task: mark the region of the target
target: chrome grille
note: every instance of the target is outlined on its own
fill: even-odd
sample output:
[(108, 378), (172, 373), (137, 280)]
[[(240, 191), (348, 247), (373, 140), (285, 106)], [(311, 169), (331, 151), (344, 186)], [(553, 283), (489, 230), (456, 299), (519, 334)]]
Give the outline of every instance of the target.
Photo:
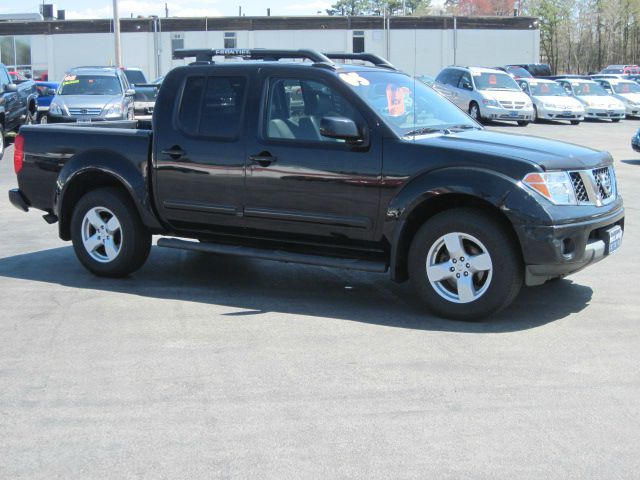
[(98, 108), (69, 108), (69, 112), (71, 116), (99, 116), (102, 111), (102, 109)]
[(617, 197), (617, 186), (613, 166), (609, 167), (602, 167), (590, 170), (573, 171), (569, 173), (578, 204), (601, 206), (612, 202)]
[(572, 182), (576, 198), (579, 203), (589, 203), (589, 198), (583, 181), (579, 172), (570, 172), (570, 175)]
[(504, 108), (509, 109), (523, 109), (525, 104), (525, 102), (517, 101), (518, 102), (508, 101), (499, 101), (500, 105)]

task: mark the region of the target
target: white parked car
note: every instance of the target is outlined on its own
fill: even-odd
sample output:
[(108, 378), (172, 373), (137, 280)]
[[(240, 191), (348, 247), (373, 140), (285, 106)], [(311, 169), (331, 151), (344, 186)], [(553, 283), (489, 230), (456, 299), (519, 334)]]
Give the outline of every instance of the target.
[(582, 102), (585, 108), (585, 118), (598, 119), (609, 119), (613, 122), (617, 122), (624, 118), (626, 114), (626, 109), (624, 103), (606, 92), (602, 86), (595, 81), (591, 80), (572, 78), (560, 79), (555, 80), (561, 84), (566, 91)]
[(605, 91), (619, 100), (625, 105), (627, 116), (640, 116), (640, 85), (632, 80), (627, 80), (611, 78), (601, 78), (596, 80), (605, 90)]
[(520, 126), (525, 126), (533, 120), (534, 111), (532, 101), (520, 88), (511, 76), (501, 70), (476, 67), (454, 67), (444, 68), (436, 78), (434, 88), (464, 111), (468, 112), (470, 116), (479, 121), (486, 120), (516, 121)]
[(558, 83), (552, 80), (533, 78), (522, 78), (517, 80), (518, 83), (524, 92), (529, 95), (533, 102), (534, 106), (534, 121), (538, 119), (553, 120), (568, 120), (571, 124), (576, 125), (580, 123), (584, 119), (585, 109), (581, 102), (567, 93), (563, 87)]

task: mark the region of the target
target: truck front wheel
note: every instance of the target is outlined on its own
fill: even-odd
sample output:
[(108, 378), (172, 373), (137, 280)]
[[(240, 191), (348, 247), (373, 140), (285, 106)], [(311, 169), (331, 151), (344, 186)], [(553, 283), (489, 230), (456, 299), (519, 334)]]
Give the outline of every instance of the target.
[(136, 209), (126, 194), (116, 188), (100, 188), (86, 194), (80, 199), (72, 213), (71, 226), (71, 234), (74, 250), (81, 263), (94, 274), (107, 277), (124, 277), (138, 270), (145, 262), (151, 249), (151, 235), (145, 227), (137, 214)]
[(516, 297), (523, 283), (523, 268), (520, 256), (509, 234), (501, 223), (482, 210), (470, 208), (457, 208), (440, 213), (428, 220), (417, 232), (412, 242), (409, 253), (409, 274), (411, 282), (426, 306), (439, 316), (462, 320), (479, 320), (506, 308)]

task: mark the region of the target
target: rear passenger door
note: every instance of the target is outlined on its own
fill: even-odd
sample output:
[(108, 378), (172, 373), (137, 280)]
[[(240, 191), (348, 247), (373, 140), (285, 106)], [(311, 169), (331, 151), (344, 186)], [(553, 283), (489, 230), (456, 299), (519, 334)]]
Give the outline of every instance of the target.
[[(271, 232), (281, 238), (286, 235), (306, 235), (318, 237), (330, 237), (335, 243), (350, 239), (367, 240), (372, 238), (377, 217), (382, 164), (381, 159), (381, 138), (371, 133), (371, 127), (349, 98), (350, 92), (334, 78), (322, 80), (319, 69), (308, 67), (301, 73), (299, 68), (293, 75), (281, 75), (282, 69), (270, 75), (269, 69), (263, 69), (264, 86), (261, 112), (253, 135), (249, 135), (246, 186), (246, 199), (244, 213), (247, 227)], [(359, 130), (367, 139), (364, 144), (357, 145), (321, 136), (319, 127), (323, 117), (340, 117), (354, 120)]]
[(16, 127), (20, 124), (20, 117), (22, 113), (22, 109), (20, 107), (19, 97), (17, 92), (5, 92), (4, 90), (5, 86), (12, 83), (11, 77), (9, 76), (8, 72), (4, 66), (0, 64), (0, 100), (4, 103), (5, 117), (4, 127), (6, 131), (10, 130)]
[(237, 227), (242, 226), (242, 207), (244, 187), (245, 149), (244, 121), (246, 101), (250, 87), (250, 78), (240, 73), (229, 73), (193, 69), (193, 73), (179, 80), (177, 85), (167, 84), (167, 91), (177, 91), (175, 100), (165, 97), (159, 102), (154, 118), (154, 148), (156, 203), (162, 217), (177, 229), (202, 230), (215, 229), (222, 226)]

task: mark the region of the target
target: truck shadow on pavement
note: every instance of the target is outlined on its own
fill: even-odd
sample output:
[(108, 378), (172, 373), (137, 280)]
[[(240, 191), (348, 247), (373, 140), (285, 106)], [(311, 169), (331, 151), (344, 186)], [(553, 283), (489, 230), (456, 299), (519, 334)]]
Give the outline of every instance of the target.
[[(569, 280), (555, 281), (536, 288), (524, 288), (514, 304), (505, 311), (482, 322), (462, 322), (445, 320), (431, 315), (418, 301), (409, 283), (396, 284), (386, 275), (278, 263), (247, 258), (209, 255), (154, 247), (145, 266), (129, 278), (111, 279), (96, 277), (85, 270), (76, 259), (72, 247), (64, 247), (0, 258), (0, 277), (40, 282), (68, 287), (120, 293), (131, 296), (132, 310), (135, 310), (135, 296), (211, 304), (230, 308), (230, 312), (221, 314), (237, 321), (246, 316), (254, 316), (269, 312), (340, 319), (392, 327), (425, 330), (478, 333), (496, 333), (518, 331), (538, 327), (580, 311), (588, 305), (592, 296), (591, 288), (576, 284)], [(59, 291), (56, 296), (65, 296), (67, 292)]]

